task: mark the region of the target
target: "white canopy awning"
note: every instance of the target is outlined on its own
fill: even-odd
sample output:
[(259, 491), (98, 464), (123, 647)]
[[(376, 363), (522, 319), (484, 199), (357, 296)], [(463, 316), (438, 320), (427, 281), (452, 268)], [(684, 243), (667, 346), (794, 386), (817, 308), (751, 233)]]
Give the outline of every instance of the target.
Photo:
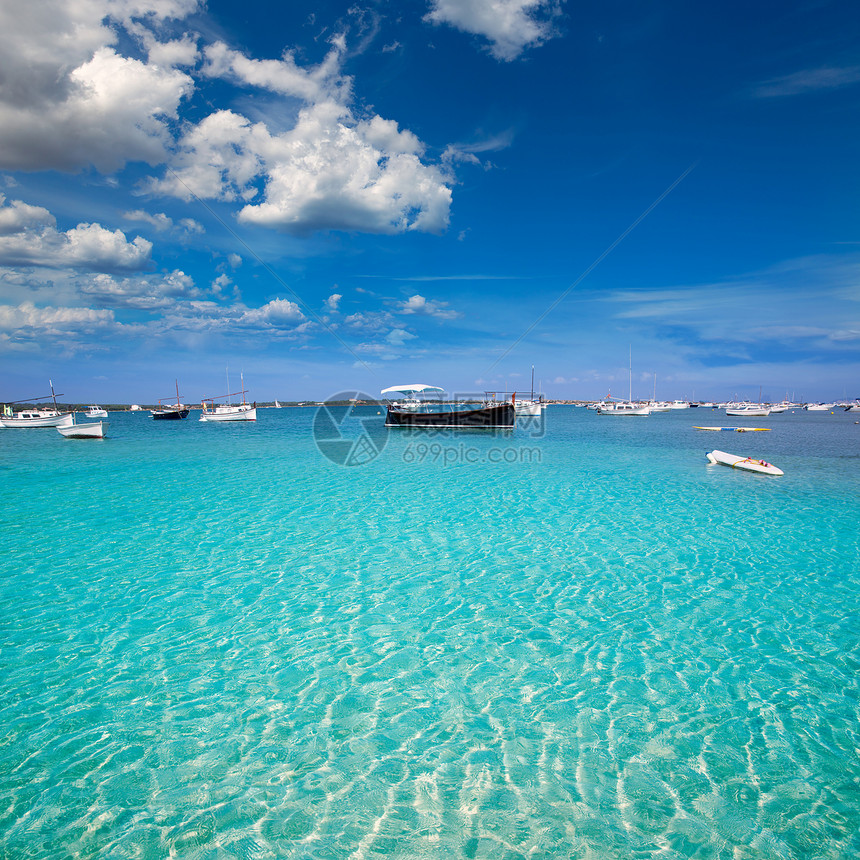
[(424, 384), (411, 384), (407, 385), (398, 385), (387, 388), (381, 391), (382, 395), (390, 394), (394, 393), (399, 394), (407, 394), (405, 395), (420, 393), (435, 392), (444, 393), (444, 389), (435, 386)]

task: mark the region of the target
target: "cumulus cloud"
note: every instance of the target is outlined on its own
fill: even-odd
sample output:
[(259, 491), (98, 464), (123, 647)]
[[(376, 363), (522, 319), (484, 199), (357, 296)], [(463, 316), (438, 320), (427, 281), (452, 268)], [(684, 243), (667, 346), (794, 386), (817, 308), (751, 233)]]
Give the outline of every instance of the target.
[(47, 209), (31, 206), (16, 199), (7, 204), (4, 196), (0, 194), (0, 264), (14, 266), (70, 267), (95, 271), (140, 270), (149, 264), (152, 244), (138, 235), (130, 243), (119, 229), (112, 231), (94, 223), (82, 223), (65, 232), (57, 230), (55, 218)]
[(342, 298), (342, 294), (334, 293), (328, 297), (325, 302), (325, 310), (331, 313), (337, 313), (339, 310), (339, 305)]
[(103, 307), (122, 308), (154, 311), (173, 307), (179, 300), (197, 299), (203, 294), (194, 285), (193, 279), (180, 270), (175, 270), (167, 274), (156, 276), (118, 278), (107, 274), (100, 274), (86, 280), (79, 285), (79, 293), (85, 300), (94, 302)]
[(397, 309), (397, 313), (408, 315), (413, 314), (432, 316), (441, 319), (453, 319), (459, 317), (460, 313), (448, 308), (448, 303), (429, 300), (417, 294), (398, 304)]
[(452, 196), (442, 169), (422, 163), (422, 144), (411, 132), (399, 130), (396, 123), (377, 117), (356, 123), (349, 109), (331, 100), (303, 108), (293, 130), (273, 136), (263, 123), (254, 123), (231, 111), (217, 111), (185, 134), (173, 169), (162, 180), (151, 185), (153, 191), (189, 200), (193, 197), (248, 201), (238, 214), (241, 221), (300, 235), (330, 229), (378, 233), (395, 233), (414, 230), (438, 232), (447, 227)]
[(152, 63), (118, 53), (115, 47), (118, 41), (117, 23), (130, 22), (133, 15), (143, 17), (153, 27), (168, 18), (186, 16), (198, 3), (172, 0), (148, 3), (88, 0), (42, 0), (36, 3), (9, 3), (0, 5), (0, 81), (0, 168), (25, 170), (52, 169), (75, 171), (91, 165), (104, 172), (113, 172), (132, 159), (154, 164), (164, 161), (171, 137), (167, 122), (176, 117), (180, 101), (193, 90), (193, 81), (187, 74), (167, 65)]
[(496, 59), (507, 61), (515, 60), (527, 48), (540, 45), (554, 35), (551, 19), (558, 14), (559, 4), (554, 0), (432, 0), (430, 12), (425, 16), (425, 20), (437, 25), (446, 24), (465, 32), (486, 38), (490, 43), (489, 50)]
[(111, 310), (70, 307), (37, 307), (33, 302), (25, 302), (16, 306), (10, 305), (0, 305), (0, 343), (8, 348), (19, 348), (23, 345), (41, 342), (46, 337), (63, 339), (93, 332), (114, 325), (114, 314)]

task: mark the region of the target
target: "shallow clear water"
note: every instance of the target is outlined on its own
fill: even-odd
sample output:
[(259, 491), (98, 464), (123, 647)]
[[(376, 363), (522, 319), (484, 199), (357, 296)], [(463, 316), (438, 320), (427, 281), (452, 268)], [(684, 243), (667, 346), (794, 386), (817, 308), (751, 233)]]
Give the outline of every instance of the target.
[[(392, 430), (379, 457), (364, 466), (342, 467), (321, 456), (313, 440), (314, 409), (260, 410), (257, 424), (161, 423), (144, 414), (112, 414), (107, 440), (68, 441), (52, 430), (0, 432), (0, 857), (485, 858), (847, 858), (860, 856), (860, 427), (850, 413), (790, 413), (747, 422), (773, 428), (770, 433), (704, 433), (692, 425), (742, 423), (710, 409), (622, 419), (568, 407), (549, 407), (545, 434), (410, 436)], [(714, 448), (770, 460), (787, 473), (774, 479), (707, 464), (703, 454)]]

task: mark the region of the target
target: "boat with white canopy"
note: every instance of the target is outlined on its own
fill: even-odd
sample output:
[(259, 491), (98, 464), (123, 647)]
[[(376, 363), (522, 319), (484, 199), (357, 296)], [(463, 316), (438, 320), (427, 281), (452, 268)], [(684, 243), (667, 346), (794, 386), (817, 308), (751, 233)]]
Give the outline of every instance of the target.
[(422, 408), (427, 405), (425, 400), (420, 399), (417, 395), (444, 394), (444, 389), (431, 385), (416, 383), (417, 384), (398, 385), (387, 388), (380, 392), (382, 396), (402, 395), (401, 399), (394, 402), (390, 405), (399, 410), (409, 410), (414, 411)]

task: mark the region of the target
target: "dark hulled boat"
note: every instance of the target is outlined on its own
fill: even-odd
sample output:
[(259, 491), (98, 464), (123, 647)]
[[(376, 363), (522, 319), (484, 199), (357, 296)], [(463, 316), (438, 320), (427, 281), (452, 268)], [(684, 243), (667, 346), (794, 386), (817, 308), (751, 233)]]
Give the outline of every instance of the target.
[(159, 400), (159, 408), (151, 411), (151, 417), (155, 420), (182, 420), (188, 417), (190, 410), (181, 401), (178, 388), (178, 379), (176, 382), (176, 405), (164, 404), (162, 400)]
[(448, 429), (509, 429), (515, 426), (515, 410), (511, 402), (484, 406), (476, 409), (435, 412), (404, 411), (388, 406), (385, 427)]

